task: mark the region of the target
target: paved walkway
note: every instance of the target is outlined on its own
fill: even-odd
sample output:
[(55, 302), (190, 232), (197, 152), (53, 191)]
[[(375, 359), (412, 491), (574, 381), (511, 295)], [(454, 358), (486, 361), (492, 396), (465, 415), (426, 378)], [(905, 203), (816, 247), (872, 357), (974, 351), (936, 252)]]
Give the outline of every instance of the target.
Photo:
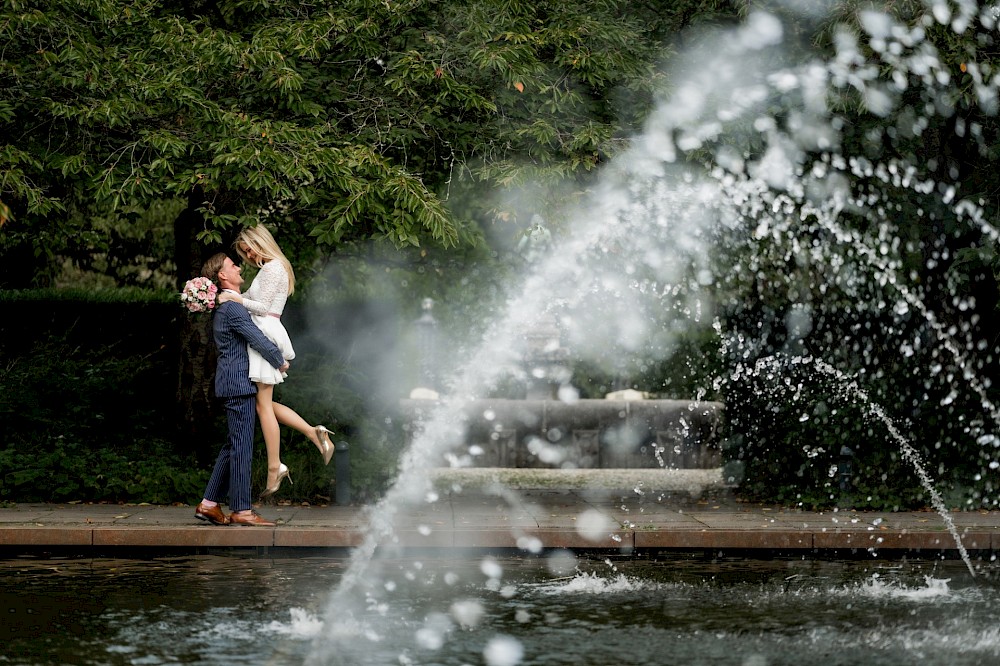
[[(401, 510), (393, 518), (394, 534), (384, 540), (405, 548), (457, 549), (468, 548), (519, 548), (535, 553), (542, 548), (613, 549), (628, 553), (673, 549), (791, 551), (806, 554), (849, 549), (918, 552), (927, 555), (958, 556), (957, 546), (942, 517), (933, 512), (859, 512), (848, 510), (813, 512), (738, 502), (728, 491), (712, 492), (696, 498), (683, 494), (657, 496), (608, 490), (551, 489), (523, 490), (504, 498), (481, 491), (441, 495), (436, 501)], [(314, 549), (349, 548), (360, 544), (370, 530), (371, 512), (368, 507), (267, 505), (258, 508), (262, 515), (279, 523), (275, 528), (216, 527), (193, 519), (193, 506), (70, 504), (20, 504), (0, 509), (0, 550), (4, 553), (48, 551), (102, 553), (124, 548), (195, 549), (252, 547)], [(1000, 551), (1000, 512), (972, 511), (949, 514), (968, 551)]]

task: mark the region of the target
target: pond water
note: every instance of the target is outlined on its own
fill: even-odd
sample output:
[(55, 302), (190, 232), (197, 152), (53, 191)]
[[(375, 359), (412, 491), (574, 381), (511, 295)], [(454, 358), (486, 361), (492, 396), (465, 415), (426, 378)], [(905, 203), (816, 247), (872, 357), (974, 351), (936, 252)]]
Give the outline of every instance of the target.
[[(325, 602), (345, 571), (346, 560), (318, 558), (269, 559), (205, 556), (148, 560), (11, 560), (0, 562), (0, 663), (33, 666), (56, 664), (395, 664), (512, 666), (516, 664), (736, 664), (747, 666), (782, 664), (980, 664), (1000, 662), (1000, 585), (996, 565), (981, 566), (974, 580), (959, 561), (884, 562), (720, 559), (684, 556), (660, 560), (588, 560), (557, 552), (551, 557), (408, 558), (381, 562), (383, 594), (359, 617), (334, 617), (324, 626)], [(324, 637), (337, 633), (336, 651), (323, 648)]]

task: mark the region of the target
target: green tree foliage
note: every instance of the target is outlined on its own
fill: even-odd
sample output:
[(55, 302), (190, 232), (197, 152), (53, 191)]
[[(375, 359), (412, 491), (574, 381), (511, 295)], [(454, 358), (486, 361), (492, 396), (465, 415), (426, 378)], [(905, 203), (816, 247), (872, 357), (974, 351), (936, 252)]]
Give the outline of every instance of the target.
[[(119, 214), (129, 220), (167, 198), (185, 203), (178, 227), (178, 277), (186, 277), (200, 263), (191, 243), (225, 242), (235, 228), (264, 221), (296, 235), (311, 237), (328, 252), (357, 239), (381, 239), (401, 248), (429, 241), (447, 247), (477, 241), (468, 217), (457, 217), (444, 206), (456, 175), (501, 185), (585, 174), (614, 151), (625, 126), (634, 126), (649, 103), (657, 35), (613, 0), (578, 3), (377, 1), (318, 2), (186, 1), (148, 3), (131, 0), (11, 0), (0, 11), (0, 37), (6, 43), (0, 73), (0, 174), (0, 197), (10, 208), (5, 244), (31, 248), (33, 254), (51, 256), (63, 247), (60, 239), (89, 228), (92, 215)], [(630, 115), (621, 120), (622, 100), (628, 98)]]

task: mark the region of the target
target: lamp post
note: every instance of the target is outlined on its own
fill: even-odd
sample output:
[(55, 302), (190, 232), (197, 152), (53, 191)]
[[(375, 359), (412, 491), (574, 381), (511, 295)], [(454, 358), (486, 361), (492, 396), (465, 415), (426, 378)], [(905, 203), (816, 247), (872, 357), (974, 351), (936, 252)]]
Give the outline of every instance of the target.
[(421, 303), (422, 315), (415, 321), (419, 359), (418, 374), (418, 381), (419, 387), (415, 391), (423, 389), (432, 394), (436, 395), (438, 390), (437, 383), (437, 322), (432, 313), (434, 303), (431, 298), (424, 298)]

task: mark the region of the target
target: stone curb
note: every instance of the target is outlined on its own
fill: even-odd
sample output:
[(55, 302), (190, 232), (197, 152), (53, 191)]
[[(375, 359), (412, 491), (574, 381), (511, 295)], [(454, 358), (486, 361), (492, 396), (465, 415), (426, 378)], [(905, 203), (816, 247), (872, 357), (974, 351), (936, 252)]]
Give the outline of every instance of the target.
[[(725, 495), (696, 498), (684, 494), (655, 500), (624, 491), (534, 490), (520, 492), (515, 499), (487, 494), (444, 494), (435, 502), (399, 511), (394, 518), (395, 531), (378, 545), (388, 548), (437, 550), (488, 549), (518, 549), (534, 553), (542, 549), (611, 550), (629, 554), (665, 550), (760, 551), (761, 556), (778, 551), (817, 554), (834, 551), (932, 553), (956, 556), (959, 548), (942, 517), (932, 512), (864, 512), (846, 511), (812, 512), (780, 507), (745, 504)], [(209, 525), (195, 520), (192, 506), (150, 506), (26, 504), (0, 508), (0, 550), (10, 553), (59, 548), (64, 551), (84, 550), (245, 548), (348, 549), (361, 545), (369, 532), (370, 507), (352, 506), (313, 507), (288, 505), (260, 507), (260, 514), (279, 523), (272, 528)], [(972, 511), (949, 514), (966, 550), (978, 552), (1000, 552), (1000, 512)]]
[[(956, 542), (947, 531), (886, 531), (876, 534), (863, 531), (820, 532), (776, 529), (764, 530), (668, 528), (664, 529), (612, 530), (596, 538), (580, 534), (574, 527), (513, 529), (500, 528), (439, 529), (426, 532), (415, 530), (398, 530), (381, 545), (418, 549), (510, 549), (537, 550), (541, 548), (640, 550), (698, 550), (782, 551), (893, 550), (942, 552), (959, 550)], [(29, 550), (50, 547), (74, 547), (104, 549), (127, 548), (193, 548), (275, 547), (286, 548), (353, 548), (364, 543), (365, 529), (278, 526), (274, 528), (227, 527), (194, 525), (190, 527), (57, 527), (11, 526), (0, 528), (0, 548)], [(970, 551), (1000, 551), (1000, 531), (975, 531), (962, 535), (963, 546)]]

